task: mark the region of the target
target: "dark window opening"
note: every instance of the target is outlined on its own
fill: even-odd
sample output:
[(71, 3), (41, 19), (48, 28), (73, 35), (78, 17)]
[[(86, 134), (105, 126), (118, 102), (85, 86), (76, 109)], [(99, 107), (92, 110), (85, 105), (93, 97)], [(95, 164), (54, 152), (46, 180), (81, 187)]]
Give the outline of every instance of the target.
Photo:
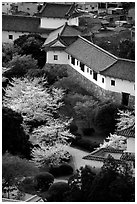
[(58, 55), (54, 55), (54, 60), (58, 60)]
[(129, 100), (129, 96), (130, 94), (122, 92), (122, 105), (128, 106)]
[(87, 68), (87, 73), (89, 73), (89, 68)]
[(104, 78), (102, 78), (102, 83), (104, 83)]
[(80, 66), (82, 71), (84, 72), (84, 64), (80, 62)]
[(68, 59), (70, 59), (69, 55), (68, 54)]
[(115, 86), (115, 80), (111, 80), (111, 86)]
[(92, 70), (90, 70), (90, 75), (92, 75)]
[(11, 39), (13, 39), (13, 35), (9, 35), (9, 39), (13, 40)]
[(75, 58), (73, 57), (71, 57), (71, 62), (74, 66), (75, 64)]
[(93, 79), (97, 81), (97, 73), (95, 72), (93, 72)]
[(79, 64), (78, 60), (77, 62), (77, 66)]

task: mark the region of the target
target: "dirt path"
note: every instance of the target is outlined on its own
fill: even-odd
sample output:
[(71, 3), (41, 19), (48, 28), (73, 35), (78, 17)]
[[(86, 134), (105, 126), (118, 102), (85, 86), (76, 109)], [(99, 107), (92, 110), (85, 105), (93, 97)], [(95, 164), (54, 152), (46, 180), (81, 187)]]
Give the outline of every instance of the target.
[[(85, 162), (82, 158), (88, 154), (89, 154), (88, 152), (78, 149), (74, 147), (70, 147), (70, 146), (66, 149), (72, 156), (72, 158), (70, 164), (73, 168), (75, 172), (76, 169), (78, 169), (82, 166), (85, 166)], [(58, 182), (62, 181), (63, 182), (67, 182), (67, 181), (70, 176), (62, 176), (64, 177), (60, 177), (56, 178), (54, 182)]]
[(82, 150), (72, 147), (69, 146), (67, 149), (67, 150), (72, 156), (72, 161), (69, 163), (73, 166), (74, 170), (78, 169), (82, 166), (85, 166), (85, 163), (83, 159), (81, 159), (89, 153), (87, 152)]

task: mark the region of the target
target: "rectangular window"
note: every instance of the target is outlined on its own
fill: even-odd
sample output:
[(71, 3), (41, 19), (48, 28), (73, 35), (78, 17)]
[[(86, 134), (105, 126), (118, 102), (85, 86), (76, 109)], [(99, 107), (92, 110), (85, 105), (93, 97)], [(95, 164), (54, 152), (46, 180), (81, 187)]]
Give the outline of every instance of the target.
[(71, 57), (71, 62), (74, 66), (75, 64), (75, 58), (73, 57)]
[(80, 62), (80, 67), (83, 72), (84, 72), (84, 64)]
[(89, 73), (89, 68), (87, 66), (87, 73)]
[(115, 86), (115, 80), (111, 80), (111, 86)]
[(92, 70), (90, 70), (90, 75), (92, 75)]
[(68, 54), (68, 59), (70, 59), (70, 56)]
[(93, 71), (93, 79), (97, 81), (97, 73)]
[(102, 83), (104, 83), (104, 78), (102, 78)]
[(54, 55), (54, 60), (58, 60), (58, 55)]
[(9, 37), (10, 40), (13, 40), (13, 35), (10, 34)]
[(77, 67), (79, 65), (79, 61), (77, 61)]

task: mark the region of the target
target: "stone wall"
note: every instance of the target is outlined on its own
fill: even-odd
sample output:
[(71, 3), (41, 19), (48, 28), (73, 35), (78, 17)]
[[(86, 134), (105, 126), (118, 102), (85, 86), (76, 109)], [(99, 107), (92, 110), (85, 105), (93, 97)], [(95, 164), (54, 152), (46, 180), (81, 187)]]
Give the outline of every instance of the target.
[[(90, 81), (85, 77), (78, 72), (70, 66), (67, 67), (69, 68), (67, 68), (69, 76), (72, 76), (75, 80), (76, 81), (81, 84), (82, 87), (84, 88), (90, 93), (101, 101), (107, 101), (109, 100), (115, 103), (120, 104), (121, 104), (122, 100), (122, 94), (120, 93), (109, 91), (106, 90), (98, 86), (92, 82)], [(135, 101), (135, 97), (134, 96), (130, 96), (129, 102), (129, 106), (133, 107)]]

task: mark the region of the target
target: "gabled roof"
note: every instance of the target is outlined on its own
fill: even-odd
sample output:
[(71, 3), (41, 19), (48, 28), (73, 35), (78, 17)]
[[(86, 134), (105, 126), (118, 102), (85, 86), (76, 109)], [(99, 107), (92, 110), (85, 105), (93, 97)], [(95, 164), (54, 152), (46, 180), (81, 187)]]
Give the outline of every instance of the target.
[(65, 24), (57, 29), (50, 33), (44, 44), (44, 45), (48, 45), (54, 41), (58, 39), (58, 37), (61, 37), (63, 40), (63, 37), (68, 37), (66, 38), (70, 37), (74, 37), (77, 36), (81, 34), (81, 32), (74, 28), (75, 27), (69, 26), (66, 22)]
[(130, 137), (136, 138), (135, 137), (135, 126), (130, 126), (132, 127), (125, 128), (121, 130), (117, 131), (117, 134), (121, 136)]
[(40, 18), (36, 17), (21, 16), (7, 15), (2, 15), (2, 30), (5, 31), (10, 31), (21, 32), (38, 33), (49, 33), (53, 30), (50, 29), (46, 29), (38, 27), (40, 26)]
[(121, 79), (130, 81), (134, 82), (135, 80), (135, 62), (132, 60), (122, 59), (118, 59), (117, 61), (108, 68), (100, 72), (102, 75), (112, 77)]
[(107, 67), (108, 67), (117, 61), (117, 57), (116, 57), (93, 43), (80, 36), (79, 36), (77, 40), (72, 44), (68, 47), (66, 48), (66, 52), (71, 55), (73, 56), (80, 61), (92, 69), (97, 72), (99, 72), (103, 70)]
[(71, 4), (67, 4), (51, 3), (49, 2), (45, 4), (42, 8), (38, 14), (38, 16), (42, 17), (53, 18), (63, 18), (67, 19), (71, 17), (76, 13), (77, 13), (75, 9), (76, 9), (76, 7), (75, 3)]
[(98, 46), (91, 42), (80, 36), (79, 36), (77, 40), (68, 47), (66, 48), (66, 52), (74, 57), (95, 71), (102, 74), (102, 75), (111, 77), (116, 78), (123, 79), (121, 80), (135, 81), (135, 61), (126, 59), (122, 59), (117, 57)]

